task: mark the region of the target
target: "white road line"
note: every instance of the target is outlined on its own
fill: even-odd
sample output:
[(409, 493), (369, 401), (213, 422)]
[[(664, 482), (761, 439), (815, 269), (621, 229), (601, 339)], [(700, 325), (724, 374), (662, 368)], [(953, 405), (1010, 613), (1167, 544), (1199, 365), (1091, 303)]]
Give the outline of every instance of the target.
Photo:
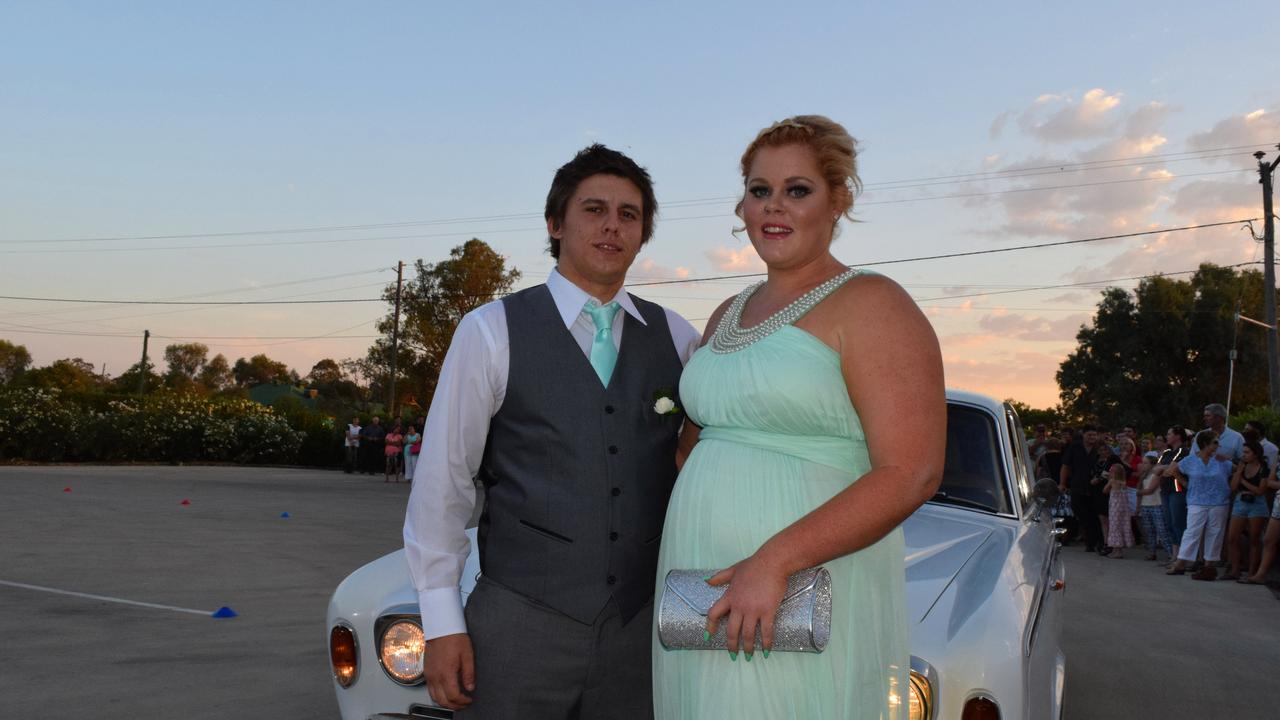
[(201, 610), (177, 607), (99, 595), (52, 588), (9, 581), (0, 580), (0, 586), (5, 586), (64, 595), (147, 608), (187, 613), (206, 616), (211, 616), (214, 611)]

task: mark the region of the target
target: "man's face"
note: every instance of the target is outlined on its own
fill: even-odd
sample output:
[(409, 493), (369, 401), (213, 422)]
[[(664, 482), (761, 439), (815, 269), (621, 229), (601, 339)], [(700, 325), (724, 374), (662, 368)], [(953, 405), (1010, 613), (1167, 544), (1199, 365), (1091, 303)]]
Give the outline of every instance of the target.
[(1047, 434), (1047, 430), (1045, 426), (1040, 425), (1036, 427), (1036, 437), (1040, 439), (1045, 438)]
[(359, 418), (357, 417), (353, 417), (351, 423), (351, 424), (356, 425), (360, 424), (359, 423)]
[(639, 188), (628, 179), (606, 174), (596, 174), (581, 182), (567, 204), (564, 221), (558, 227), (554, 219), (548, 220), (548, 233), (560, 241), (559, 272), (574, 284), (594, 295), (621, 285), (642, 244), (643, 226), (643, 199)]
[(1098, 433), (1095, 431), (1088, 431), (1083, 434), (1083, 441), (1086, 446), (1091, 446), (1097, 443), (1098, 437)]
[(372, 418), (371, 423), (376, 426), (380, 424), (380, 418), (376, 416)]
[(1218, 430), (1224, 422), (1223, 418), (1210, 411), (1206, 410), (1203, 415), (1204, 422), (1207, 427)]

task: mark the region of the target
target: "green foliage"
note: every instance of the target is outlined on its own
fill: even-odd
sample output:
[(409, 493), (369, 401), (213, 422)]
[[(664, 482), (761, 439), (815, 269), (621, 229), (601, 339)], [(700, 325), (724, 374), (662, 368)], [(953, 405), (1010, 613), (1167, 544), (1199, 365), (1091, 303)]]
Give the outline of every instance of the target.
[[(520, 270), (506, 267), (506, 259), (481, 240), (474, 238), (451, 250), (449, 259), (433, 264), (416, 261), (414, 276), (406, 280), (401, 295), (403, 321), (400, 326), (397, 390), (401, 401), (410, 396), (424, 406), (434, 392), (436, 380), (456, 327), (465, 314), (507, 293), (521, 277)], [(373, 398), (381, 400), (387, 397), (392, 355), (391, 340), (393, 318), (391, 313), (377, 325), (383, 335), (368, 351), (366, 372)], [(392, 283), (384, 292), (384, 299), (394, 304), (396, 287)]]
[(1012, 399), (1005, 399), (1011, 405), (1017, 413), (1026, 433), (1032, 434), (1037, 425), (1043, 424), (1051, 431), (1066, 424), (1068, 420), (1060, 408), (1041, 409), (1033, 408), (1026, 404)]
[(13, 381), (30, 367), (32, 360), (29, 350), (22, 345), (16, 345), (6, 340), (0, 339), (0, 385), (4, 385)]
[(1280, 436), (1280, 412), (1271, 409), (1269, 405), (1260, 405), (1234, 413), (1229, 420), (1229, 426), (1238, 431), (1243, 432), (1246, 423), (1250, 421), (1260, 421), (1267, 427), (1268, 440)]
[(1111, 428), (1127, 424), (1143, 429), (1163, 428), (1176, 423), (1198, 428), (1202, 406), (1213, 401), (1226, 404), (1230, 352), (1234, 337), (1238, 351), (1231, 405), (1236, 406), (1264, 405), (1269, 401), (1265, 338), (1261, 330), (1234, 321), (1237, 306), (1244, 316), (1262, 318), (1262, 274), (1255, 270), (1240, 271), (1204, 263), (1188, 281), (1159, 277), (1143, 280), (1133, 293), (1116, 287), (1104, 290), (1092, 323), (1078, 332), (1076, 349), (1061, 364), (1057, 377), (1064, 412), (1073, 418), (1093, 420)]
[(249, 386), (272, 382), (290, 383), (296, 380), (296, 375), (282, 362), (272, 360), (264, 354), (259, 354), (247, 359), (241, 358), (236, 361), (232, 369), (232, 375), (236, 383), (243, 386)]
[(287, 419), (268, 408), (245, 399), (233, 397), (210, 398), (164, 391), (141, 397), (108, 400), (104, 410), (75, 400), (58, 389), (18, 388), (0, 390), (0, 459), (21, 459), (37, 461), (216, 461), (246, 463), (294, 463), (306, 433), (291, 428)]

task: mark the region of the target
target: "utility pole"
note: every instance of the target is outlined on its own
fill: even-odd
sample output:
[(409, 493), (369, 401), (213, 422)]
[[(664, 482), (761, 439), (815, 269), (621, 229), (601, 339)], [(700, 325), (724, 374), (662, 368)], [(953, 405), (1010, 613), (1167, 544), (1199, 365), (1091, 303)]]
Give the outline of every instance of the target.
[(1280, 156), (1268, 164), (1264, 159), (1266, 153), (1259, 151), (1253, 155), (1257, 159), (1261, 185), (1263, 189), (1264, 236), (1264, 299), (1266, 315), (1265, 320), (1269, 328), (1266, 333), (1268, 354), (1269, 386), (1269, 399), (1273, 411), (1280, 411), (1280, 337), (1277, 333), (1275, 258), (1275, 228), (1272, 197), (1272, 180), (1275, 169), (1280, 162)]
[(391, 417), (388, 421), (388, 426), (394, 425), (394, 420), (399, 420), (396, 405), (396, 383), (398, 372), (398, 340), (401, 305), (402, 277), (404, 265), (403, 261), (399, 261), (397, 267), (397, 282), (393, 320), (393, 338), (391, 364), (390, 393), (389, 405)]
[(144, 340), (141, 363), (140, 365), (139, 394), (144, 394), (146, 387), (146, 375), (148, 359), (148, 344), (150, 335), (149, 330), (144, 330)]

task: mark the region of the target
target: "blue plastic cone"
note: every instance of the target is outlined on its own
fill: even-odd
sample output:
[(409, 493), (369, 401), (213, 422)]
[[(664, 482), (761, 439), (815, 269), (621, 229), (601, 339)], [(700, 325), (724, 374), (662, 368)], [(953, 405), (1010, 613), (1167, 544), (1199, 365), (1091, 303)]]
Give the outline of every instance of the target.
[(239, 616), (236, 612), (227, 606), (223, 606), (216, 611), (212, 613), (211, 617), (216, 618), (233, 618)]
[(281, 513), (280, 517), (286, 519), (291, 517), (290, 513), (286, 511)]

